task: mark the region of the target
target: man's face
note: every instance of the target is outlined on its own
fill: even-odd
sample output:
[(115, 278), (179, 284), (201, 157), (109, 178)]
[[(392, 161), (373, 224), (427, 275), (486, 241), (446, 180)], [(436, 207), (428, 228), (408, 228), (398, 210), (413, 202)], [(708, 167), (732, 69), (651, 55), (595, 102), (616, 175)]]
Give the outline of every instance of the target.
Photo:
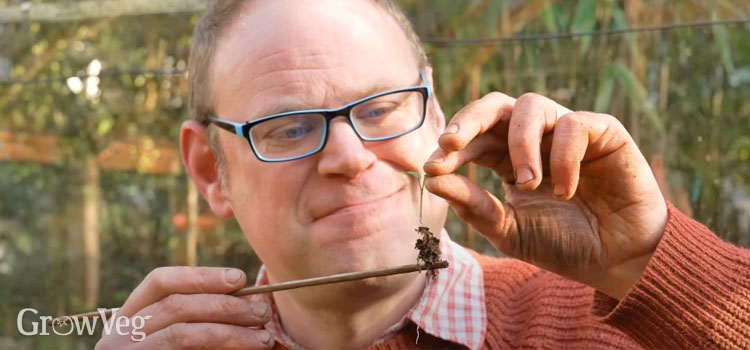
[[(419, 223), (419, 190), (415, 179), (407, 175), (406, 171), (421, 171), (422, 165), (437, 147), (437, 137), (445, 125), (435, 100), (429, 100), (425, 124), (414, 132), (392, 140), (376, 142), (362, 142), (342, 116), (331, 121), (327, 145), (320, 153), (300, 160), (280, 163), (264, 163), (255, 157), (245, 139), (221, 131), (219, 142), (226, 159), (227, 198), (234, 214), (249, 241), (267, 268), (272, 282), (415, 263), (417, 254), (414, 249)], [(418, 63), (406, 37), (394, 20), (367, 0), (322, 0), (311, 2), (287, 0), (254, 1), (221, 37), (211, 68), (215, 112), (219, 118), (242, 122), (284, 111), (318, 108), (336, 108), (378, 92), (421, 84)], [(425, 192), (424, 223), (438, 233), (444, 222), (448, 206), (444, 201)]]

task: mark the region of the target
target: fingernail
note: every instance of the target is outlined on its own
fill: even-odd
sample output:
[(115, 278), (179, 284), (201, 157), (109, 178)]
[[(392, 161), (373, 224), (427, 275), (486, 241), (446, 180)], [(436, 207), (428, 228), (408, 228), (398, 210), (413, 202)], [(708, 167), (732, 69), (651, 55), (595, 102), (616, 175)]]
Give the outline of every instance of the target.
[(441, 163), (445, 161), (445, 157), (441, 155), (442, 156), (439, 156), (435, 159), (433, 159), (429, 162), (432, 163)]
[(428, 159), (427, 163), (441, 163), (445, 161), (445, 156), (443, 152), (441, 151), (437, 151)]
[(458, 125), (454, 124), (450, 124), (445, 130), (443, 134), (456, 134), (459, 129)]
[(259, 330), (256, 334), (257, 339), (264, 344), (268, 344), (272, 341), (272, 336), (270, 332), (263, 330)]
[(254, 314), (259, 317), (261, 318), (265, 318), (270, 308), (268, 304), (264, 303), (253, 303), (251, 307)]
[(533, 180), (534, 176), (530, 169), (526, 168), (520, 168), (516, 173), (516, 184), (521, 185), (525, 184)]
[(243, 275), (242, 271), (235, 269), (227, 269), (225, 273), (225, 279), (228, 283), (233, 285), (238, 283), (242, 277)]
[(566, 193), (564, 186), (560, 184), (556, 184), (554, 188), (554, 195), (558, 197), (563, 198), (565, 195), (565, 191)]

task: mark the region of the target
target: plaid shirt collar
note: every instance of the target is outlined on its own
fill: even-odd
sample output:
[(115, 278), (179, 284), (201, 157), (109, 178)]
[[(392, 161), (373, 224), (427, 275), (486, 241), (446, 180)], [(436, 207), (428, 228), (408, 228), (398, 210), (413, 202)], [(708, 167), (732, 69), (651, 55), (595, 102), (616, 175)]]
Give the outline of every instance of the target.
[[(487, 318), (485, 304), (483, 273), (478, 262), (466, 249), (452, 241), (444, 229), (441, 233), (440, 247), (443, 259), (449, 262), (449, 267), (440, 271), (437, 275), (437, 280), (428, 283), (421, 298), (404, 317), (401, 321), (389, 329), (376, 343), (384, 342), (400, 330), (410, 321), (418, 325), (420, 329), (438, 338), (463, 345), (471, 349), (478, 349), (484, 341), (487, 325)], [(258, 294), (252, 296), (253, 300), (269, 303), (274, 311), (273, 317), (265, 326), (281, 344), (290, 349), (302, 349), (284, 332), (271, 294)], [(265, 266), (261, 266), (256, 281), (256, 286), (268, 284)]]

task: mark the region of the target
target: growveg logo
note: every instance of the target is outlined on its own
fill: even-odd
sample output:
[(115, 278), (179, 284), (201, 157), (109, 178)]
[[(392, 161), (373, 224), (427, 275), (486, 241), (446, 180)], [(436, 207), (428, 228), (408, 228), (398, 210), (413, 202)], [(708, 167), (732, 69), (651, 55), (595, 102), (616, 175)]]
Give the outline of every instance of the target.
[(153, 316), (135, 316), (130, 318), (123, 316), (117, 316), (118, 309), (113, 309), (110, 317), (107, 316), (107, 309), (102, 308), (97, 309), (99, 316), (97, 317), (80, 319), (66, 316), (55, 319), (51, 316), (40, 316), (39, 321), (23, 322), (27, 314), (39, 315), (38, 310), (31, 308), (25, 308), (18, 313), (17, 320), (17, 328), (20, 334), (27, 336), (47, 336), (53, 334), (63, 336), (68, 336), (74, 334), (81, 336), (84, 335), (93, 335), (101, 319), (105, 336), (114, 333), (121, 336), (129, 336), (132, 340), (137, 342), (145, 339), (146, 334), (141, 331), (145, 326), (145, 322)]

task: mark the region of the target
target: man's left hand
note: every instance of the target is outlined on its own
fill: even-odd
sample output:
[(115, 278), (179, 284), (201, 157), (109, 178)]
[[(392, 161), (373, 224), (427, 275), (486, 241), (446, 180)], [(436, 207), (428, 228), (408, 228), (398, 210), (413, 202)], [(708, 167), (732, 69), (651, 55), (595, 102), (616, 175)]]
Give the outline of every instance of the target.
[[(550, 99), (536, 94), (525, 94), (517, 100), (500, 93), (492, 93), (467, 106), (456, 114), (439, 140), (440, 147), (425, 165), (426, 189), (447, 200), (461, 218), (469, 223), (503, 253), (593, 287), (620, 300), (642, 274), (662, 235), (668, 216), (665, 200), (647, 162), (622, 124), (610, 115), (587, 112), (569, 112)], [(469, 162), (491, 169), (503, 179), (505, 203), (463, 176), (453, 174), (459, 167)]]

